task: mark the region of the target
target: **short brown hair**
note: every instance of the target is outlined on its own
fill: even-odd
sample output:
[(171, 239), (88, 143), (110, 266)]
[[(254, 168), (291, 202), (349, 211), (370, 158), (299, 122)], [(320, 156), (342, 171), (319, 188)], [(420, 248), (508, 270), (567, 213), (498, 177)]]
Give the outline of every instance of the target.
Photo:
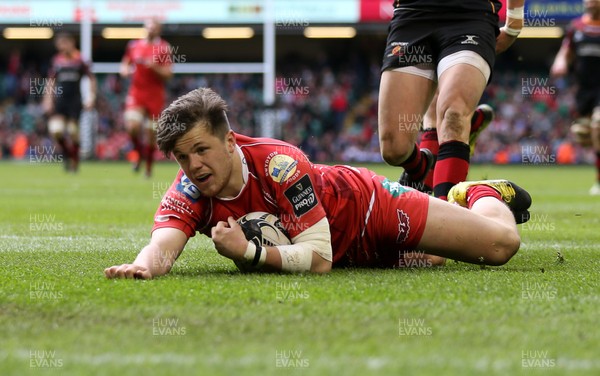
[(70, 33), (65, 31), (62, 31), (55, 34), (54, 37), (55, 40), (62, 39), (68, 39), (74, 42), (75, 42), (75, 37), (74, 35)]
[(226, 115), (227, 105), (223, 98), (211, 89), (202, 87), (194, 90), (180, 97), (173, 102), (162, 112), (157, 125), (157, 144), (162, 153), (168, 157), (173, 150), (178, 139), (197, 125), (205, 126), (208, 131), (213, 135), (224, 139), (230, 128)]

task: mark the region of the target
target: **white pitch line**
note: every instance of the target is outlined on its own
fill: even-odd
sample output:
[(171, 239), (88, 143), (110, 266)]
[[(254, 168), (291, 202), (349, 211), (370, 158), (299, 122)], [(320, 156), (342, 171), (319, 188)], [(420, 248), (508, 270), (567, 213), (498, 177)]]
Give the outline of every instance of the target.
[[(109, 364), (121, 365), (174, 364), (178, 365), (185, 364), (191, 365), (201, 363), (205, 365), (217, 365), (225, 363), (229, 365), (247, 366), (257, 364), (262, 364), (268, 357), (263, 356), (247, 355), (236, 358), (225, 357), (220, 354), (212, 354), (207, 357), (202, 357), (175, 353), (139, 354), (106, 353), (96, 354), (65, 354), (57, 349), (54, 354), (56, 359), (61, 359), (66, 363), (82, 364), (95, 366)], [(430, 366), (434, 364), (441, 367), (459, 370), (477, 370), (484, 371), (492, 369), (496, 371), (509, 371), (514, 364), (521, 364), (520, 355), (514, 358), (504, 359), (481, 357), (473, 364), (460, 359), (454, 358), (445, 359), (441, 357), (431, 358), (413, 358), (408, 362), (400, 362), (407, 366)], [(399, 359), (395, 357), (381, 356), (351, 357), (341, 356), (337, 357), (323, 356), (316, 358), (309, 356), (304, 356), (313, 365), (338, 367), (342, 364), (346, 364), (358, 361), (367, 365), (368, 369), (379, 370), (390, 365), (399, 363)], [(555, 370), (600, 370), (600, 360), (556, 357), (556, 367), (548, 367), (542, 369)], [(29, 361), (31, 357), (31, 350), (20, 349), (14, 352), (0, 351), (0, 360), (4, 361), (10, 357)], [(273, 364), (275, 364), (275, 350), (273, 356)]]

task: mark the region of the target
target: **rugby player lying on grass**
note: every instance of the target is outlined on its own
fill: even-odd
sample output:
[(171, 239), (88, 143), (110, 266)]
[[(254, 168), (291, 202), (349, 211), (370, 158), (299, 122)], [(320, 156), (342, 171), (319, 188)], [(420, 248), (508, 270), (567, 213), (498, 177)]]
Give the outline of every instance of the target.
[[(442, 264), (446, 258), (479, 264), (503, 265), (519, 250), (520, 239), (515, 223), (528, 221), (531, 199), (528, 193), (513, 183), (503, 180), (459, 183), (449, 193), (449, 203), (403, 186), (364, 168), (312, 164), (299, 149), (287, 143), (272, 139), (248, 137), (232, 132), (227, 119), (225, 101), (211, 89), (199, 88), (177, 99), (162, 113), (157, 129), (157, 143), (162, 152), (173, 155), (181, 168), (157, 210), (150, 243), (143, 248), (133, 263), (114, 266), (104, 269), (107, 278), (151, 278), (168, 273), (190, 237), (199, 232), (211, 237), (219, 254), (256, 270), (273, 271), (327, 273), (334, 266), (389, 267), (400, 266), (411, 251), (419, 257), (425, 257), (431, 265)], [(291, 246), (259, 247), (247, 240), (235, 219), (255, 211), (269, 212), (280, 218), (292, 241)], [(177, 124), (169, 124), (170, 119), (177, 119)]]

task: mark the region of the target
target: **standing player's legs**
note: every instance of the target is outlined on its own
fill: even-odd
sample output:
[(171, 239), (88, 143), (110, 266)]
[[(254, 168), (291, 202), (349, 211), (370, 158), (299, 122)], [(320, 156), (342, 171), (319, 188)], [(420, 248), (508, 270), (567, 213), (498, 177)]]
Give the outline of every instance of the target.
[(590, 190), (590, 195), (600, 195), (600, 105), (594, 108), (591, 120), (591, 134), (592, 144), (595, 154), (596, 158), (595, 162), (596, 170), (596, 182)]
[[(146, 146), (145, 154), (146, 156), (146, 172), (145, 170), (146, 177), (150, 177), (152, 173), (152, 168), (154, 160), (154, 153), (156, 149), (156, 123), (160, 117), (164, 102), (163, 97), (157, 97), (153, 98), (148, 98), (145, 102), (145, 106), (148, 116), (148, 118), (145, 124), (148, 142)], [(181, 126), (175, 122), (170, 126)]]
[(70, 100), (67, 101), (66, 122), (66, 130), (70, 142), (68, 146), (69, 147), (70, 169), (71, 172), (77, 172), (79, 167), (79, 152), (80, 148), (79, 129), (79, 123), (82, 107), (81, 98)]
[(490, 72), (489, 66), (485, 60), (472, 51), (461, 51), (441, 59), (438, 69), (440, 74), (438, 87), (439, 91), (436, 108), (439, 151), (433, 178), (434, 195), (444, 201), (451, 187), (460, 182), (465, 181), (468, 173), (470, 158), (469, 140), (471, 119), (487, 83)]
[[(421, 139), (418, 148), (430, 150), (433, 155), (435, 160), (437, 160), (439, 149), (439, 143), (436, 126), (437, 120), (437, 115), (436, 111), (438, 91), (436, 93), (428, 108), (423, 120), (423, 131), (421, 135)], [(487, 104), (483, 104), (478, 106), (470, 121), (470, 135), (469, 139), (470, 151), (470, 155), (473, 157), (476, 140), (480, 133), (490, 124), (493, 119), (494, 115), (493, 109)], [(435, 166), (430, 170), (424, 182), (424, 192), (429, 193), (432, 191)]]
[(436, 85), (435, 54), (428, 40), (433, 29), (423, 22), (415, 21), (411, 10), (396, 10), (390, 23), (383, 60), (378, 105), (378, 127), (381, 152), (383, 159), (390, 165), (404, 167), (404, 172), (400, 179), (401, 184), (423, 190), (423, 181), (433, 165), (433, 157), (429, 151), (421, 151), (416, 143), (418, 133), (420, 129), (424, 114), (434, 94)]
[[(437, 90), (423, 118), (422, 132), (419, 147), (421, 149), (429, 149), (436, 161), (439, 150), (439, 144), (436, 126), (437, 126), (437, 115), (436, 111), (438, 92)], [(431, 193), (433, 188), (433, 178), (435, 167), (435, 165), (428, 173), (425, 179), (422, 192)]]
[(70, 171), (71, 167), (70, 165), (71, 161), (71, 149), (67, 140), (65, 132), (66, 125), (65, 116), (62, 114), (54, 114), (49, 118), (48, 125), (48, 131), (53, 140), (60, 146), (63, 157), (64, 166), (66, 171)]
[(144, 156), (144, 149), (141, 134), (145, 117), (143, 108), (137, 105), (133, 97), (128, 96), (127, 98), (126, 109), (124, 115), (125, 128), (130, 136), (133, 148), (138, 154), (138, 159), (134, 166), (134, 171), (138, 173)]
[(71, 172), (77, 172), (79, 167), (79, 152), (80, 148), (78, 123), (79, 119), (72, 118), (68, 118), (66, 124), (66, 130), (69, 135), (70, 143), (69, 151), (70, 164), (69, 162)]
[(422, 182), (433, 161), (429, 161), (420, 150), (416, 144), (416, 140), (422, 121), (422, 117), (425, 112), (435, 90), (434, 81), (413, 72), (425, 71), (415, 67), (399, 68), (404, 71), (387, 70), (382, 73), (380, 86), (378, 110), (379, 125), (378, 125), (381, 153), (384, 160), (390, 165), (403, 167), (413, 182)]

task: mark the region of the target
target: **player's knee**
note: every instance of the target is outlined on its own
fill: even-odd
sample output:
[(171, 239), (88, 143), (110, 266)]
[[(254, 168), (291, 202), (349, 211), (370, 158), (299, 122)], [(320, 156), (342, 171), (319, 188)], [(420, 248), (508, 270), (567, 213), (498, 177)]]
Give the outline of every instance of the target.
[(466, 137), (468, 140), (468, 136), (470, 125), (470, 120), (469, 116), (470, 112), (466, 105), (461, 103), (449, 105), (442, 113), (442, 121), (438, 131), (441, 141), (446, 140), (460, 140)]
[(126, 128), (130, 132), (134, 132), (139, 130), (144, 121), (144, 115), (140, 111), (136, 110), (126, 110), (124, 114), (124, 119)]
[(48, 131), (52, 136), (52, 137), (56, 139), (62, 137), (65, 130), (65, 122), (63, 118), (61, 117), (51, 117), (48, 123)]
[(78, 137), (78, 126), (76, 121), (71, 120), (67, 122), (67, 124), (66, 129), (68, 134), (72, 137)]
[(409, 140), (403, 138), (398, 135), (394, 135), (390, 133), (383, 133), (380, 137), (380, 148), (382, 157), (386, 163), (396, 166), (405, 161), (411, 154), (415, 144)]
[(488, 257), (484, 259), (484, 263), (490, 265), (497, 266), (506, 264), (518, 251), (521, 243), (519, 233), (515, 230), (511, 230), (503, 233), (501, 237), (492, 245), (492, 251)]

